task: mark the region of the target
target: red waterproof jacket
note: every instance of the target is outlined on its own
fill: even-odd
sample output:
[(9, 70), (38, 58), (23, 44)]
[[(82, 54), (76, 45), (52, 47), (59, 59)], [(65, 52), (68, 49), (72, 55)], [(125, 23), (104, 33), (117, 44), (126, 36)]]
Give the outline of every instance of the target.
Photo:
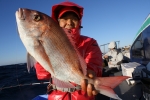
[[(87, 65), (87, 69), (93, 70), (95, 72), (97, 77), (101, 77), (102, 75), (102, 54), (100, 49), (96, 41), (92, 38), (90, 38), (86, 36), (80, 35), (80, 28), (78, 27), (76, 28), (71, 30), (71, 33), (73, 38), (80, 53), (84, 58)], [(81, 100), (94, 100), (94, 97), (88, 97), (83, 91), (79, 90), (71, 93), (59, 91), (60, 90), (53, 90), (48, 96), (48, 100)], [(82, 17), (83, 12), (83, 8), (76, 4), (71, 2), (64, 2), (53, 6), (52, 9), (52, 18), (57, 21), (58, 14), (56, 13), (60, 13), (59, 10), (60, 9), (62, 9), (62, 7), (71, 6), (77, 7), (79, 10), (80, 16)], [(51, 77), (50, 73), (48, 72), (37, 62), (35, 65), (37, 77), (40, 80), (49, 80)], [(80, 21), (81, 23), (81, 20)]]

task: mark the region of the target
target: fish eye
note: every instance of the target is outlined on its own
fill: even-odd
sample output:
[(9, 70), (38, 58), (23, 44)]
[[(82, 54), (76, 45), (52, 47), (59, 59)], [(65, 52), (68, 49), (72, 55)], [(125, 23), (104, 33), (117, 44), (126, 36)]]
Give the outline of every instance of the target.
[(39, 15), (34, 15), (33, 18), (35, 21), (39, 21), (41, 18), (41, 16)]

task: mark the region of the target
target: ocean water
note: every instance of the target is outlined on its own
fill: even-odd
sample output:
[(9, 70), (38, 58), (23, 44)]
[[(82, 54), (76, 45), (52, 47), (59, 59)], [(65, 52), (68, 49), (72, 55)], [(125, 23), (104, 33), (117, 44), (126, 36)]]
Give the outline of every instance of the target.
[[(35, 69), (32, 69), (30, 73), (28, 73), (27, 69), (26, 64), (16, 64), (14, 65), (0, 66), (0, 100), (31, 100), (37, 96), (40, 95), (46, 94), (47, 90), (48, 81), (42, 81), (38, 80), (36, 76)], [(100, 94), (99, 93), (96, 97), (96, 100), (99, 100), (101, 98), (103, 100), (110, 100), (109, 98)]]
[(46, 92), (46, 88), (48, 84), (47, 81), (42, 81), (38, 80), (36, 76), (35, 69), (32, 69), (30, 73), (28, 73), (26, 66), (26, 64), (16, 64), (14, 65), (0, 66), (0, 100), (31, 100), (38, 95), (45, 94)]

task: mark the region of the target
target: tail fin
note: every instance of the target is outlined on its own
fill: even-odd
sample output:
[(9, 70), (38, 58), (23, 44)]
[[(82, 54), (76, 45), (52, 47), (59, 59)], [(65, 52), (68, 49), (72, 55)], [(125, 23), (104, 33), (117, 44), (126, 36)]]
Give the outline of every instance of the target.
[(130, 77), (127, 76), (118, 76), (114, 77), (97, 77), (94, 81), (94, 85), (96, 89), (96, 90), (100, 91), (98, 92), (109, 97), (119, 100), (122, 100), (115, 94), (116, 93), (112, 90), (117, 86), (123, 81), (128, 78)]

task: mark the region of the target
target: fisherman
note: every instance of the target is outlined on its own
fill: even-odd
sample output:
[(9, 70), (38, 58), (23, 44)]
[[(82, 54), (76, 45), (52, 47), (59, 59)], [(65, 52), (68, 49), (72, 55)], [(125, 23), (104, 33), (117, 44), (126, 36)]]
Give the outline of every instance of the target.
[(124, 56), (124, 63), (128, 63), (130, 60), (130, 46), (125, 46), (124, 49), (124, 51), (122, 52)]
[(105, 67), (103, 75), (105, 76), (109, 76), (110, 74), (119, 70), (120, 70), (120, 66), (123, 59), (123, 54), (119, 51), (121, 50), (117, 50), (117, 46), (116, 42), (113, 41), (109, 43), (108, 48), (110, 49), (109, 52), (107, 52), (104, 56), (103, 54), (103, 59), (107, 59), (108, 63), (108, 65), (109, 66)]
[[(52, 13), (51, 17), (61, 26), (59, 27), (65, 28), (71, 34), (76, 46), (78, 49), (82, 57), (84, 58), (87, 65), (87, 76), (91, 78), (97, 77), (101, 77), (102, 75), (102, 54), (97, 42), (95, 39), (85, 36), (81, 35), (80, 32), (81, 28), (82, 28), (81, 24), (83, 13), (83, 7), (80, 6), (72, 2), (67, 1), (59, 4), (54, 5), (52, 8)], [(71, 88), (63, 89), (53, 85), (52, 82), (48, 85), (48, 92), (49, 90), (48, 100), (95, 100), (95, 96), (97, 93), (97, 92), (91, 84), (87, 84), (87, 80), (81, 80), (81, 89), (76, 89), (76, 90)], [(51, 76), (46, 70), (44, 70), (42, 66), (38, 63), (35, 64), (37, 78), (41, 80), (50, 80)], [(77, 87), (79, 86), (77, 85), (76, 85)]]

